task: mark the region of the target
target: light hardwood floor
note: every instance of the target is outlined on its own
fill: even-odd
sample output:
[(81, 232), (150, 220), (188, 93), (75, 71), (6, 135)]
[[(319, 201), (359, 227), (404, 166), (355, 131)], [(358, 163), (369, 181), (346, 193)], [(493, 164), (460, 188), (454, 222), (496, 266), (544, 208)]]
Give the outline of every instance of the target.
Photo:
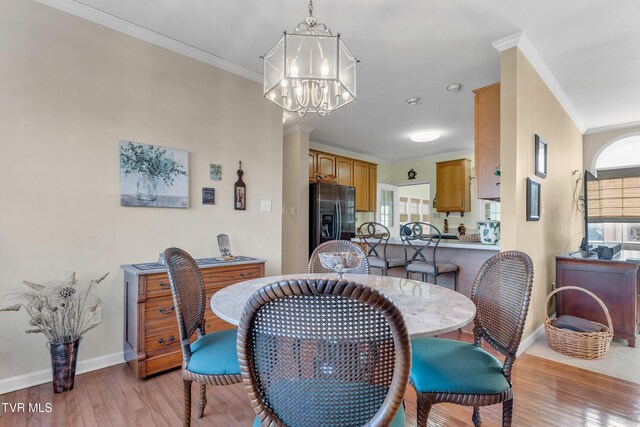
[[(53, 402), (53, 412), (49, 414), (4, 414), (0, 419), (1, 426), (180, 426), (182, 417), (182, 393), (180, 371), (176, 370), (144, 380), (136, 379), (127, 365), (123, 364), (76, 377), (75, 390), (54, 396), (50, 383), (7, 394), (2, 398), (6, 402)], [(513, 379), (516, 399), (513, 426), (590, 426), (640, 426), (640, 385), (635, 384), (525, 354), (516, 361)], [(208, 404), (203, 419), (192, 419), (192, 426), (250, 426), (253, 419), (252, 409), (241, 385), (224, 387), (208, 387)], [(428, 426), (472, 426), (470, 408), (440, 403), (432, 409)], [(483, 427), (500, 426), (501, 406), (496, 405), (482, 409)], [(406, 405), (409, 425), (415, 426), (415, 394), (410, 390), (407, 394)], [(447, 337), (469, 340), (469, 334), (454, 333)], [(194, 386), (193, 397), (195, 402), (197, 392)]]

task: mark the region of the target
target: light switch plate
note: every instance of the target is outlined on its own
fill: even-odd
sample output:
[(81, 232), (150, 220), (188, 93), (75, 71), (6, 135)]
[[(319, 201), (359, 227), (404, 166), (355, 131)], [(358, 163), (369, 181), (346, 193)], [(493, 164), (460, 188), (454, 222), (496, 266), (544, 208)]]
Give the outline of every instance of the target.
[(270, 200), (262, 200), (261, 203), (261, 211), (264, 212), (271, 212), (272, 208), (272, 205)]

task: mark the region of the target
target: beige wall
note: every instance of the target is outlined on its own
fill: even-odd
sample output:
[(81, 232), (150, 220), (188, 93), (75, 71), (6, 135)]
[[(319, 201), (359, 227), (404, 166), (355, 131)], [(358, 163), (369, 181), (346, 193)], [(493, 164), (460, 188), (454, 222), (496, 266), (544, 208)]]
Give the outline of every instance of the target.
[(624, 129), (585, 135), (583, 139), (584, 145), (584, 152), (583, 156), (584, 162), (584, 169), (593, 170), (595, 165), (594, 163), (596, 158), (606, 146), (613, 142), (614, 142), (628, 136), (640, 135), (640, 126), (637, 126)]
[[(414, 169), (417, 174), (415, 182), (426, 182), (431, 183), (431, 191), (430, 200), (432, 200), (436, 192), (436, 162), (465, 158), (471, 160), (471, 176), (474, 176), (474, 154), (472, 150), (462, 152), (452, 153), (400, 163), (385, 163), (378, 166), (378, 182), (392, 185), (411, 183), (408, 179), (407, 173), (410, 169)], [(450, 232), (453, 232), (462, 222), (468, 230), (473, 230), (477, 229), (477, 200), (475, 194), (475, 186), (472, 181), (471, 186), (471, 208), (470, 212), (466, 212), (464, 217), (456, 217), (450, 216), (448, 220)], [(442, 231), (446, 215), (432, 210), (431, 215), (431, 222)]]
[(282, 270), (283, 274), (306, 272), (308, 263), (309, 233), (309, 189), (308, 174), (309, 133), (297, 126), (289, 130), (293, 132), (284, 136), (283, 153), (283, 201), (282, 234)]
[[(171, 245), (181, 246), (197, 257), (217, 255), (216, 234), (228, 233), (234, 253), (266, 258), (268, 275), (281, 272), (282, 148), (282, 111), (262, 98), (259, 84), (29, 0), (6, 0), (0, 3), (0, 146), (3, 165), (0, 169), (0, 297), (20, 289), (22, 279), (40, 282), (62, 277), (75, 269), (82, 281), (109, 271), (111, 276), (99, 286), (104, 305), (104, 324), (87, 334), (80, 347), (80, 361), (122, 352), (123, 316), (123, 275), (120, 264), (155, 261), (162, 250)], [(189, 150), (190, 209), (128, 208), (120, 207), (118, 141), (124, 139)], [(51, 367), (43, 336), (23, 334), (28, 327), (26, 313), (0, 313), (0, 388), (5, 379)], [(248, 195), (246, 211), (233, 211), (232, 198), (238, 160), (242, 160)], [(216, 187), (216, 206), (201, 205), (201, 187)], [(223, 181), (209, 181), (208, 163), (220, 163), (223, 167)], [(260, 200), (272, 200), (272, 212), (260, 212)]]
[[(555, 255), (562, 253), (570, 239), (582, 230), (582, 215), (577, 209), (572, 197), (576, 177), (571, 173), (575, 170), (582, 170), (583, 155), (581, 133), (523, 54), (516, 47), (501, 53), (501, 229), (501, 250), (520, 250), (529, 254), (534, 261), (535, 277), (529, 314), (524, 333), (525, 337), (544, 322), (545, 298), (555, 280)], [(543, 207), (541, 220), (537, 222), (526, 222), (526, 180), (527, 176), (542, 183), (541, 190)], [(534, 176), (534, 136), (537, 132), (548, 144), (548, 175), (545, 180)]]

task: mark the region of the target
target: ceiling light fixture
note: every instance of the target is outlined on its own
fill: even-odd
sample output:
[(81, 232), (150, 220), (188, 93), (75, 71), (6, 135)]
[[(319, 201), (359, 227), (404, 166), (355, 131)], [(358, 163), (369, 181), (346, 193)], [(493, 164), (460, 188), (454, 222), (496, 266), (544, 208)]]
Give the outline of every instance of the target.
[(433, 130), (424, 130), (422, 131), (416, 132), (410, 135), (410, 139), (415, 142), (429, 142), (433, 141), (437, 139), (441, 136), (440, 132)]
[(407, 98), (407, 103), (412, 106), (414, 106), (420, 104), (422, 100), (420, 97), (412, 97), (408, 99)]
[(446, 87), (446, 89), (450, 92), (457, 93), (461, 91), (463, 87), (464, 86), (460, 83), (454, 83), (456, 84), (451, 84)]
[(268, 53), (262, 57), (264, 65), (264, 96), (288, 112), (297, 112), (302, 118), (308, 112), (316, 112), (322, 116), (356, 100), (356, 65), (358, 61), (349, 51), (342, 41), (339, 32), (336, 36), (323, 24), (318, 22), (313, 15), (313, 5), (311, 0), (309, 6), (309, 15), (303, 22), (299, 23), (291, 33), (284, 32), (284, 35)]

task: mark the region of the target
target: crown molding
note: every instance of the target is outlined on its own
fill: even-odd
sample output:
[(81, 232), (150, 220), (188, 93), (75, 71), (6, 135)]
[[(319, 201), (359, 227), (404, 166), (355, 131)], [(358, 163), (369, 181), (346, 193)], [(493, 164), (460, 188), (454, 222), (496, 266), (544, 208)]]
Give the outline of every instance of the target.
[(580, 116), (572, 103), (537, 50), (526, 36), (524, 32), (520, 32), (515, 34), (493, 42), (492, 46), (499, 52), (515, 47), (517, 47), (529, 61), (561, 105), (570, 117), (580, 132), (584, 134), (586, 130), (586, 127), (583, 120)]
[(291, 127), (284, 129), (283, 136), (285, 136), (296, 133), (310, 133), (312, 132), (314, 128), (307, 126), (299, 124), (291, 126)]
[(499, 52), (518, 46), (519, 41), (524, 34), (523, 32), (518, 32), (518, 33), (511, 35), (499, 40), (495, 41), (491, 43), (494, 48)]
[(408, 164), (419, 161), (432, 160), (443, 158), (447, 158), (452, 159), (459, 156), (464, 156), (471, 155), (471, 157), (475, 157), (474, 152), (474, 148), (470, 147), (472, 148), (445, 152), (407, 159), (402, 160), (388, 161), (386, 163), (394, 165), (404, 164)]
[(309, 145), (311, 149), (315, 149), (321, 151), (353, 158), (364, 161), (381, 164), (382, 163), (390, 163), (383, 159), (369, 155), (364, 154), (328, 145), (316, 142), (310, 140)]
[(614, 131), (623, 130), (636, 127), (640, 127), (640, 121), (634, 121), (636, 122), (631, 122), (619, 124), (605, 126), (593, 128), (586, 129), (585, 135), (597, 134), (602, 133)]
[(251, 70), (208, 52), (153, 31), (74, 0), (35, 0), (40, 3), (79, 17), (166, 49), (216, 67), (256, 82), (263, 83), (263, 77), (261, 73)]

